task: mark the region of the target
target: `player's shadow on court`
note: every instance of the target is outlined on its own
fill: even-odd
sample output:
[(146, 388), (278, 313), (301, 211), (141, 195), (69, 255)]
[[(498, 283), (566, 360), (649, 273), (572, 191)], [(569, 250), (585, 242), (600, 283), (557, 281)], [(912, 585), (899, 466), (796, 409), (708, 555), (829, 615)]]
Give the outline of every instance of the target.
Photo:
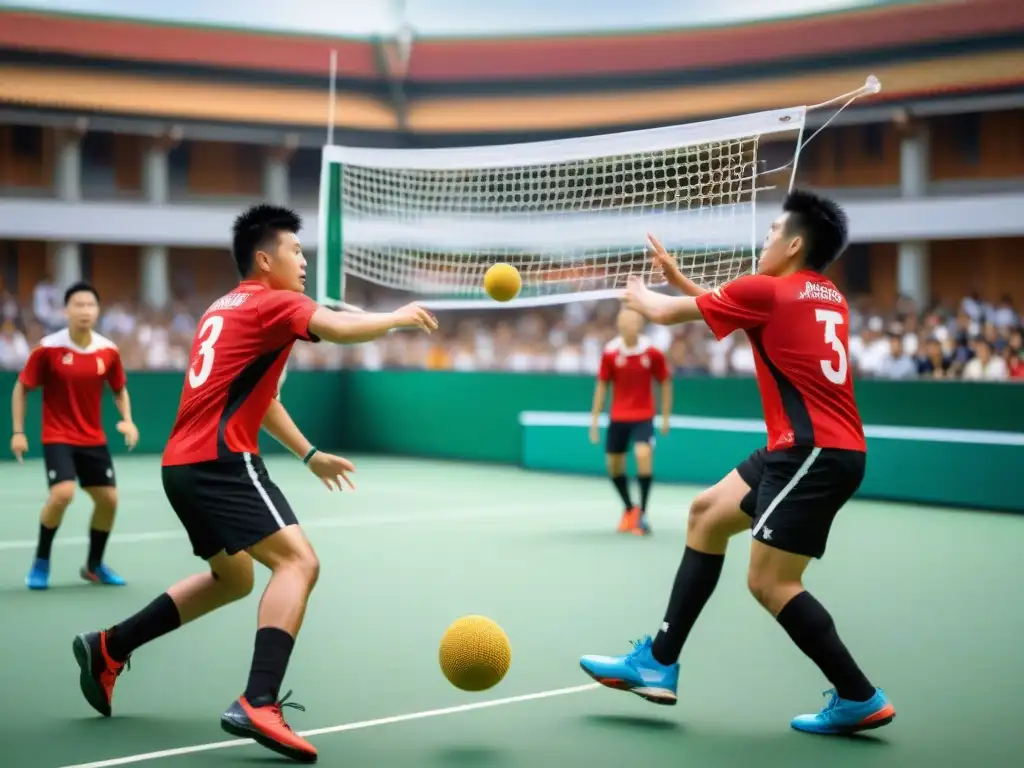
[(500, 765), (506, 762), (506, 754), (502, 749), (481, 745), (450, 745), (430, 751), (424, 764), (443, 766), (493, 766)]
[(586, 724), (598, 726), (605, 728), (619, 728), (637, 731), (658, 732), (670, 732), (681, 733), (684, 729), (682, 724), (676, 721), (664, 719), (652, 716), (648, 717), (636, 715), (606, 714), (593, 714), (584, 716), (583, 720)]

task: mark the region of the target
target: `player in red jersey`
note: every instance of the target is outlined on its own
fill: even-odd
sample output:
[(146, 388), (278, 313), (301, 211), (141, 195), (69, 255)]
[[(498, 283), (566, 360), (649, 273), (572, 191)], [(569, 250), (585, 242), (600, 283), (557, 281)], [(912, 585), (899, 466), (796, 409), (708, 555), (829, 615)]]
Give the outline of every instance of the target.
[[(609, 475), (624, 504), (624, 511), (617, 531), (644, 535), (650, 533), (646, 512), (653, 475), (654, 426), (655, 406), (653, 391), (655, 380), (661, 385), (661, 432), (667, 435), (671, 410), (672, 387), (665, 355), (641, 334), (645, 322), (643, 316), (623, 306), (617, 318), (619, 335), (606, 346), (602, 357), (592, 404), (591, 442), (597, 444), (599, 437), (599, 418), (604, 406), (609, 384), (612, 388), (612, 399), (606, 436), (606, 464)], [(638, 507), (633, 504), (626, 474), (626, 455), (631, 442), (633, 447), (637, 468), (640, 502)]]
[(281, 490), (271, 481), (258, 451), (258, 434), (261, 427), (293, 452), (330, 489), (342, 489), (354, 467), (348, 460), (318, 450), (305, 438), (277, 398), (286, 361), (296, 340), (353, 343), (372, 340), (395, 328), (436, 329), (437, 322), (429, 312), (413, 303), (392, 313), (336, 312), (320, 306), (304, 294), (306, 262), (297, 236), (301, 223), (296, 213), (263, 204), (244, 212), (235, 222), (233, 252), (242, 280), (236, 288), (212, 304), (199, 321), (176, 420), (163, 455), (163, 484), (167, 497), (187, 532), (195, 555), (207, 562), (209, 570), (178, 582), (138, 613), (104, 631), (84, 633), (74, 639), (74, 651), (81, 670), (80, 684), (87, 701), (102, 714), (109, 717), (115, 681), (135, 649), (208, 613), (249, 595), (253, 587), (255, 559), (272, 572), (258, 609), (258, 624), (249, 678), (243, 694), (221, 715), (222, 728), (299, 761), (312, 762), (318, 758), (313, 746), (292, 731), (283, 718), (280, 688), (319, 568), (318, 560)]
[(32, 352), (18, 378), (12, 396), (12, 451), (20, 463), (29, 448), (24, 426), (28, 391), (41, 387), (43, 399), (41, 441), (49, 492), (41, 514), (40, 531), (34, 560), (25, 581), (31, 590), (48, 589), (52, 543), (74, 494), (76, 480), (94, 502), (89, 535), (90, 542), (86, 563), (79, 571), (84, 580), (99, 584), (124, 585), (124, 580), (102, 560), (115, 517), (118, 499), (114, 469), (101, 420), (101, 403), (104, 389), (109, 386), (122, 419), (116, 424), (130, 450), (140, 437), (132, 418), (124, 368), (116, 345), (93, 330), (99, 315), (99, 295), (90, 284), (78, 282), (67, 289), (64, 298), (69, 327), (43, 338), (39, 347)]
[(713, 487), (696, 497), (689, 512), (687, 543), (660, 632), (636, 643), (634, 652), (624, 657), (583, 657), (580, 665), (593, 677), (611, 687), (628, 690), (657, 703), (675, 704), (681, 648), (719, 579), (729, 538), (747, 529), (753, 536), (747, 582), (751, 592), (834, 686), (828, 704), (820, 713), (795, 717), (791, 727), (812, 733), (849, 733), (888, 724), (896, 713), (885, 694), (868, 681), (839, 637), (832, 616), (802, 585), (802, 577), (811, 560), (823, 556), (833, 518), (859, 487), (865, 470), (866, 444), (853, 390), (848, 357), (848, 307), (845, 299), (823, 273), (847, 246), (847, 217), (835, 203), (806, 192), (793, 192), (786, 198), (781, 216), (771, 225), (758, 262), (758, 274), (745, 276), (708, 293), (682, 275), (672, 257), (651, 237), (654, 261), (686, 297), (669, 297), (649, 290), (638, 280), (631, 278), (624, 301), (653, 322), (667, 324), (703, 320), (719, 339), (739, 329), (747, 334), (755, 351), (756, 373), (768, 430), (768, 443)]

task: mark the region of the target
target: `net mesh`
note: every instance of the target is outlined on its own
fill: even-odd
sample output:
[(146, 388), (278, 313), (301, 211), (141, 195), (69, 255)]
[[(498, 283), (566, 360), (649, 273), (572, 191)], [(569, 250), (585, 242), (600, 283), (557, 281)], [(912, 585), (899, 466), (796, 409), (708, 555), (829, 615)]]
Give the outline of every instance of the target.
[(637, 151), (601, 152), (588, 156), (536, 158), (517, 164), (516, 146), (506, 148), (508, 165), (473, 164), (472, 152), (420, 154), (416, 167), (374, 165), (358, 157), (338, 163), (334, 203), (322, 212), (340, 235), (337, 256), (344, 268), (335, 272), (406, 292), (439, 305), (493, 305), (482, 290), (484, 272), (497, 261), (514, 265), (524, 280), (519, 302), (556, 303), (578, 297), (613, 296), (634, 273), (653, 286), (662, 283), (661, 275), (653, 273), (644, 246), (647, 232), (653, 232), (677, 258), (684, 272), (698, 283), (713, 288), (752, 269), (760, 133), (720, 140), (710, 138)]

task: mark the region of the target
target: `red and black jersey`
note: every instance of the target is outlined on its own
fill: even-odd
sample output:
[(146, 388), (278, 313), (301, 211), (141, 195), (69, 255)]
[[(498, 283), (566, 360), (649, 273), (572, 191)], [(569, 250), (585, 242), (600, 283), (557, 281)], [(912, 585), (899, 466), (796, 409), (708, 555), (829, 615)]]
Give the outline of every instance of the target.
[(73, 342), (67, 328), (42, 338), (40, 346), (33, 350), (18, 378), (26, 390), (42, 387), (43, 402), (41, 439), (43, 444), (68, 444), (78, 446), (98, 446), (107, 444), (102, 425), (102, 395), (106, 384), (117, 394), (126, 386), (126, 377), (119, 351), (114, 343), (94, 332), (87, 347), (79, 347)]
[(627, 347), (620, 336), (607, 343), (602, 356), (598, 377), (600, 381), (609, 382), (612, 386), (612, 399), (609, 417), (613, 421), (639, 421), (653, 418), (656, 412), (653, 390), (653, 381), (664, 382), (669, 376), (665, 355), (644, 337), (640, 337), (635, 347)]
[(768, 450), (798, 445), (862, 451), (866, 450), (862, 423), (855, 400), (849, 361), (849, 317), (846, 299), (825, 276), (808, 270), (779, 278), (762, 275), (744, 276), (696, 299), (704, 320), (719, 340), (736, 330), (745, 330), (755, 352), (755, 366), (768, 432)]
[(163, 466), (190, 464), (220, 459), (227, 460), (258, 452), (258, 437), (263, 419), (276, 393), (292, 346), (296, 340), (318, 341), (308, 330), (309, 321), (319, 305), (302, 293), (271, 289), (256, 281), (243, 281), (235, 290), (214, 302), (200, 320), (191, 353), (191, 364), (186, 374), (176, 420), (163, 455)]

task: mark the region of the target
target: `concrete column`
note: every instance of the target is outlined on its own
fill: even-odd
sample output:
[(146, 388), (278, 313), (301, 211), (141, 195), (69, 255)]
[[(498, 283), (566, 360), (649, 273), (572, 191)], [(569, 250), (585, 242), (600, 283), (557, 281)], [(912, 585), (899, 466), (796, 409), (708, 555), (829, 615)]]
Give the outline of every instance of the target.
[(290, 199), (289, 170), (290, 159), (298, 145), (297, 137), (290, 135), (286, 138), (284, 146), (267, 148), (264, 156), (263, 175), (263, 196), (268, 203), (281, 206), (288, 206)]
[[(82, 200), (81, 177), (81, 143), (88, 126), (86, 119), (80, 119), (72, 127), (59, 129), (55, 132), (56, 148), (56, 160), (54, 172), (54, 187), (59, 200), (66, 203), (78, 203)], [(64, 289), (82, 278), (82, 269), (79, 244), (75, 243), (56, 243), (51, 251), (53, 278), (59, 288)]]
[[(905, 121), (902, 125), (902, 133), (900, 143), (900, 182), (901, 196), (907, 198), (927, 196), (930, 178), (928, 134), (926, 125)], [(920, 310), (930, 303), (930, 249), (927, 241), (915, 241), (898, 243), (897, 286), (899, 294), (913, 299)]]
[(63, 291), (74, 283), (82, 279), (82, 269), (79, 244), (75, 243), (55, 243), (51, 252), (52, 264), (52, 272), (55, 285)]
[(170, 301), (170, 281), (168, 255), (168, 249), (164, 246), (147, 246), (142, 249), (141, 258), (140, 280), (141, 298), (146, 306), (156, 309), (165, 309)]
[[(169, 201), (169, 171), (168, 154), (181, 139), (182, 133), (180, 129), (176, 129), (163, 136), (154, 138), (145, 145), (143, 159), (143, 190), (145, 198), (151, 205), (166, 205)], [(165, 309), (170, 301), (170, 280), (168, 256), (168, 249), (162, 245), (148, 245), (143, 247), (140, 257), (140, 296), (145, 305), (155, 309)]]

